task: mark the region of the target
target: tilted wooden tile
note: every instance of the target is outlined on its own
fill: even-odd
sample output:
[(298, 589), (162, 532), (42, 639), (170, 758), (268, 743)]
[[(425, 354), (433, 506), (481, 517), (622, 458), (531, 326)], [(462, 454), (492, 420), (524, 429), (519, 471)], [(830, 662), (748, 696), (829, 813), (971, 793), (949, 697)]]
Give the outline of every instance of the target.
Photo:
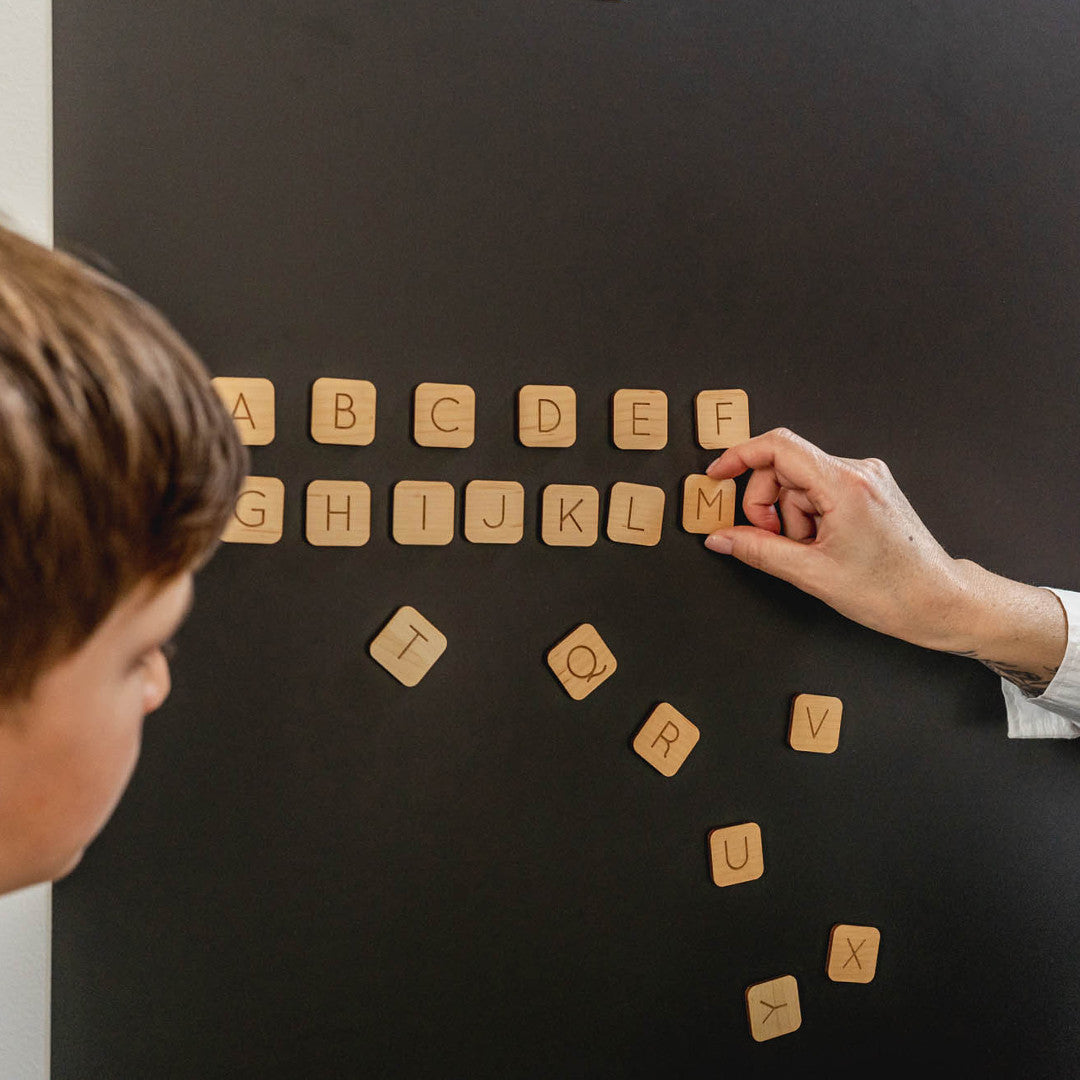
[(667, 778), (676, 774), (700, 739), (700, 730), (669, 703), (662, 702), (653, 711), (633, 740), (633, 750)]
[(699, 445), (707, 449), (725, 449), (745, 441), (750, 437), (748, 398), (746, 392), (740, 389), (700, 391), (696, 399), (697, 429)]
[(524, 536), (524, 487), (516, 481), (475, 480), (467, 484), (465, 492), (465, 517), (464, 530), (466, 538), (472, 543), (517, 544)]
[(284, 501), (284, 484), (280, 479), (271, 477), (247, 476), (243, 483), (235, 504), (233, 514), (220, 537), (223, 542), (267, 545), (277, 543), (283, 535)]
[(275, 392), (273, 383), (267, 378), (217, 377), (212, 379), (212, 384), (232, 417), (242, 442), (247, 445), (266, 445), (273, 441), (275, 434)]
[(715, 884), (722, 887), (754, 880), (762, 876), (764, 870), (763, 851), (761, 831), (757, 823), (749, 822), (742, 824), (714, 829), (709, 833), (709, 842), (712, 876)]
[(436, 627), (415, 609), (409, 606), (402, 606), (369, 645), (369, 654), (403, 685), (413, 687), (424, 677), (446, 649), (447, 639)]
[(308, 542), (316, 546), (364, 546), (370, 538), (371, 496), (369, 485), (361, 481), (314, 480), (308, 484), (306, 495), (305, 529)]
[(599, 531), (600, 499), (598, 489), (587, 485), (565, 485), (553, 484), (545, 487), (542, 495), (541, 532), (543, 542), (552, 546), (591, 546), (597, 542)]
[(414, 395), (414, 439), (418, 445), (432, 447), (464, 448), (472, 445), (475, 437), (475, 391), (471, 386), (463, 384), (423, 383), (416, 387)]
[(445, 546), (453, 540), (455, 528), (455, 489), (451, 483), (440, 481), (418, 481), (402, 480), (395, 485), (393, 495), (392, 535), (399, 544)]
[(736, 487), (733, 479), (715, 480), (703, 474), (691, 474), (685, 478), (683, 489), (682, 526), (688, 533), (707, 534), (733, 525), (736, 499)]
[(584, 699), (615, 672), (617, 665), (615, 657), (592, 625), (584, 622), (549, 651), (547, 661), (549, 666), (571, 697), (578, 701)]
[(660, 487), (623, 482), (613, 484), (610, 496), (607, 529), (607, 537), (615, 542), (645, 546), (655, 546), (661, 538), (666, 493)]
[(836, 924), (830, 933), (826, 971), (830, 980), (840, 982), (865, 984), (871, 982), (875, 975), (880, 943), (880, 932), (877, 927), (843, 924)]
[(312, 389), (311, 434), (313, 439), (322, 444), (351, 445), (370, 445), (375, 438), (376, 406), (377, 395), (375, 386), (369, 380), (347, 379), (325, 377), (315, 380)]
[(524, 386), (519, 390), (518, 407), (519, 439), (525, 447), (567, 447), (573, 445), (576, 439), (576, 393), (570, 386), (532, 384)]
[(754, 1040), (761, 1042), (793, 1032), (801, 1026), (801, 1014), (797, 981), (794, 976), (786, 975), (749, 986), (745, 993), (747, 1011), (751, 1034)]
[(668, 440), (668, 401), (666, 393), (660, 390), (619, 389), (613, 396), (613, 442), (619, 449), (634, 450), (657, 450), (665, 447)]
[(838, 746), (843, 707), (841, 699), (836, 697), (803, 693), (795, 696), (792, 702), (789, 729), (789, 746), (800, 751), (827, 754), (833, 753)]

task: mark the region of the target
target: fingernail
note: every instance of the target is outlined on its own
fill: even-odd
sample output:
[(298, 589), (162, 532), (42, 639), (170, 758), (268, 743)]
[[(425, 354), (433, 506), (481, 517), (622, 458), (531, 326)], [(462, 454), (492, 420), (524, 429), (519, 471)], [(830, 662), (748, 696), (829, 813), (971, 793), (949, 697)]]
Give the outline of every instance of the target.
[(733, 550), (733, 540), (728, 536), (720, 534), (710, 534), (704, 541), (706, 547), (713, 551), (721, 554), (730, 555)]
[(711, 469), (718, 464), (721, 459), (720, 456), (712, 461), (706, 469), (706, 474), (708, 474)]

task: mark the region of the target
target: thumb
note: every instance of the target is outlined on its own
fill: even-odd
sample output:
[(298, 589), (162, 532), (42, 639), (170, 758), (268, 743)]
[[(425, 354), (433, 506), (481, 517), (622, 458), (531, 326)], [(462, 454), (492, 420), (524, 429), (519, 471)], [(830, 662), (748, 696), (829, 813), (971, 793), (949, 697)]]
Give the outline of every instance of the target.
[(705, 546), (719, 554), (730, 554), (742, 562), (804, 589), (814, 555), (810, 546), (764, 529), (748, 526), (735, 526), (714, 532), (705, 538)]

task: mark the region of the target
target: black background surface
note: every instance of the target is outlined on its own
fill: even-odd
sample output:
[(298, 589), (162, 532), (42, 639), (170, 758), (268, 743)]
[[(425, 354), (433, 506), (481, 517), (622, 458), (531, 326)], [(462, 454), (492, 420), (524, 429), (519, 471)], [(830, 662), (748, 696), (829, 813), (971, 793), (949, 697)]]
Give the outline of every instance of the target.
[[(1077, 343), (1080, 338), (1080, 16), (1071, 2), (723, 2), (715, 0), (54, 1), (57, 244), (94, 253), (168, 313), (217, 375), (271, 377), (278, 391), (278, 439), (253, 451), (254, 472), (286, 483), (285, 537), (273, 548), (226, 544), (198, 580), (198, 605), (180, 637), (171, 701), (148, 722), (141, 765), (113, 821), (55, 896), (53, 1061), (56, 1080), (150, 1077), (669, 1077), (846, 1075), (862, 1065), (935, 1066), (958, 1075), (1062, 1077), (1080, 1070), (1079, 763), (1075, 743), (1007, 741), (998, 680), (979, 665), (871, 634), (786, 586), (710, 553), (677, 526), (680, 480), (715, 456), (695, 446), (691, 401), (700, 388), (746, 388), (755, 432), (784, 423), (838, 454), (882, 457), (945, 548), (1021, 580), (1077, 588)], [(389, 489), (404, 479), (517, 478), (527, 488), (526, 538), (515, 547), (400, 548), (389, 537)], [(539, 490), (549, 482), (610, 484), (659, 483), (669, 494), (660, 546), (548, 549), (538, 539)], [(314, 549), (303, 540), (303, 487), (315, 479), (364, 479), (373, 487), (373, 537), (363, 549)], [(377, 441), (367, 449), (317, 445), (307, 433), (311, 383), (320, 376), (370, 378), (379, 390)], [(402, 688), (366, 655), (368, 640), (406, 602), (448, 635), (448, 651), (416, 689)], [(477, 442), (467, 450), (422, 449), (411, 442), (411, 391), (421, 381), (469, 382), (478, 392)], [(515, 391), (528, 382), (568, 383), (578, 390), (579, 440), (570, 450), (527, 450), (515, 441)], [(584, 702), (571, 701), (542, 661), (547, 648), (581, 621), (594, 622), (618, 658), (619, 672)], [(617, 451), (610, 441), (609, 398), (618, 387), (660, 387), (670, 396), (671, 442), (658, 453)], [(669, 700), (702, 728), (702, 740), (676, 778), (664, 779), (630, 751), (629, 739), (658, 700)], [(718, 890), (708, 878), (707, 831), (750, 819), (761, 823), (767, 869), (760, 881)], [(804, 1021), (799, 1032), (759, 1046), (749, 1037), (742, 994), (748, 984), (788, 973), (798, 977)], [(788, 701), (800, 690), (839, 695), (846, 705), (839, 752), (826, 758), (786, 747)], [(823, 969), (833, 922), (872, 923), (883, 932), (878, 977), (867, 987), (831, 983)]]

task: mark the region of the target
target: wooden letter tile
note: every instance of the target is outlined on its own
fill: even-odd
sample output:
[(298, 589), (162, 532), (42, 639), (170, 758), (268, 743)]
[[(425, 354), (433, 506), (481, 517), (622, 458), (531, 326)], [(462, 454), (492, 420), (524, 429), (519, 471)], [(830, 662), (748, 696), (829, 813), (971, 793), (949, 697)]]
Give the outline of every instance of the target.
[(653, 711), (633, 740), (633, 750), (666, 777), (671, 777), (679, 770), (700, 738), (700, 730), (669, 703), (661, 703)]
[(614, 484), (610, 495), (607, 534), (612, 541), (643, 546), (655, 546), (661, 538), (665, 500), (665, 494), (662, 488), (631, 483), (620, 482)]
[(659, 390), (619, 389), (613, 396), (613, 440), (617, 448), (629, 450), (656, 450), (666, 447), (668, 436), (668, 402), (666, 393)]
[(543, 494), (541, 531), (543, 542), (552, 546), (590, 546), (596, 543), (598, 538), (600, 502), (598, 489), (587, 485), (562, 485), (555, 484), (544, 487)]
[(762, 876), (764, 869), (761, 829), (754, 821), (738, 825), (715, 829), (709, 835), (712, 875), (715, 884), (722, 887), (754, 880)]
[(284, 499), (284, 484), (280, 479), (271, 477), (247, 476), (235, 503), (233, 515), (220, 537), (222, 541), (232, 543), (261, 544), (265, 545), (277, 543), (283, 535)]
[(473, 543), (516, 544), (524, 537), (524, 489), (520, 483), (512, 481), (473, 480), (465, 488), (465, 517), (464, 530), (466, 538)]
[(585, 623), (578, 627), (549, 651), (547, 658), (548, 665), (573, 699), (582, 700), (613, 674), (617, 666), (615, 658), (592, 624)]
[(534, 447), (567, 447), (573, 445), (576, 439), (576, 393), (570, 386), (526, 385), (520, 389), (518, 401), (519, 411), (519, 438), (523, 446)]
[(275, 434), (275, 398), (274, 385), (268, 378), (215, 377), (211, 382), (233, 419), (243, 443), (249, 445), (266, 445), (273, 441)]
[(701, 391), (697, 396), (696, 403), (698, 442), (704, 449), (725, 449), (747, 440), (750, 436), (747, 394), (741, 389)]
[(876, 927), (842, 924), (836, 924), (830, 933), (826, 973), (832, 981), (851, 983), (870, 983), (875, 976), (880, 940), (880, 932)]
[(416, 387), (414, 398), (414, 440), (420, 446), (463, 448), (472, 445), (475, 435), (475, 393), (472, 387), (464, 384), (423, 383)]
[(313, 480), (307, 487), (306, 500), (306, 539), (314, 546), (363, 546), (370, 539), (370, 487), (362, 481)]
[(455, 489), (451, 483), (440, 481), (416, 481), (402, 480), (394, 486), (392, 534), (396, 542), (405, 545), (447, 545), (453, 540), (455, 528)]
[(734, 479), (715, 480), (703, 474), (691, 474), (684, 480), (682, 515), (682, 526), (688, 533), (709, 534), (721, 528), (730, 527), (734, 522), (736, 491)]
[(752, 985), (746, 991), (746, 1005), (751, 1034), (754, 1040), (761, 1042), (796, 1031), (802, 1024), (797, 982), (794, 976), (786, 975), (767, 981)]
[(374, 439), (376, 412), (376, 388), (369, 380), (330, 378), (318, 378), (312, 388), (311, 435), (314, 440), (323, 444), (356, 445), (370, 445)]
[(795, 696), (792, 703), (789, 730), (789, 745), (796, 750), (817, 753), (830, 754), (837, 750), (843, 709), (841, 698), (804, 693)]
[(369, 645), (370, 655), (401, 683), (407, 686), (415, 686), (428, 672), (445, 650), (448, 641), (437, 628), (412, 607), (403, 606), (395, 613), (387, 624)]

